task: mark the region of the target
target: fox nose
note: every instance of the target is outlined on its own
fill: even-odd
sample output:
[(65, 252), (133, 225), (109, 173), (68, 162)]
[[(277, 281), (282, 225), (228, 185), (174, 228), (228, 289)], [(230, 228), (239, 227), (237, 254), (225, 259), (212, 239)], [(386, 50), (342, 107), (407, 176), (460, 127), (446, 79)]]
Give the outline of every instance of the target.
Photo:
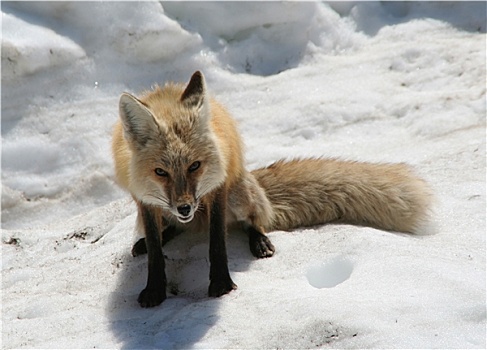
[(183, 204), (185, 205), (178, 206), (177, 209), (178, 213), (185, 217), (186, 217), (190, 214), (191, 208), (192, 207), (188, 204)]

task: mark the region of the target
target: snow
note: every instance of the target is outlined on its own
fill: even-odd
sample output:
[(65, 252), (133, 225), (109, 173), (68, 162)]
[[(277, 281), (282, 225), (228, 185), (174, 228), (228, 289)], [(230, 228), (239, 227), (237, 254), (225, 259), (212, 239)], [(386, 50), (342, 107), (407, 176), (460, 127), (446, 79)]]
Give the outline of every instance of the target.
[[(485, 348), (486, 344), (485, 135), (486, 107), (486, 2), (379, 2), (285, 3), (127, 2), (2, 2), (2, 348)], [(135, 299), (145, 285), (147, 266), (146, 257), (131, 258), (130, 250), (135, 239), (135, 205), (114, 183), (110, 149), (111, 129), (117, 119), (118, 99), (123, 90), (136, 93), (169, 80), (185, 82), (197, 68), (205, 73), (210, 92), (233, 112), (245, 140), (248, 168), (266, 165), (279, 158), (322, 155), (356, 160), (411, 163), (436, 192), (434, 234), (415, 236), (355, 226), (334, 224), (268, 234), (277, 249), (275, 256), (261, 261), (251, 257), (244, 234), (230, 231), (228, 242), (229, 268), (238, 289), (219, 299), (208, 298), (208, 247), (206, 234), (192, 232), (170, 241), (165, 248), (170, 297), (157, 308), (141, 309)]]

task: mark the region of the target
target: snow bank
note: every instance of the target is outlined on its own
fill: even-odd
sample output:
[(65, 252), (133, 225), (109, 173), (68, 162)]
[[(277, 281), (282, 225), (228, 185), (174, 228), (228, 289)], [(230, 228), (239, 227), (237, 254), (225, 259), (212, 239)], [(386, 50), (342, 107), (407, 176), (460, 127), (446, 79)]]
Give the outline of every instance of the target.
[(66, 65), (75, 60), (85, 57), (86, 55), (83, 49), (67, 38), (61, 36), (49, 29), (36, 25), (31, 24), (11, 15), (4, 14), (2, 20), (4, 28), (2, 32), (2, 80), (11, 80), (17, 76), (22, 76), (29, 75), (44, 69), (61, 65)]
[[(485, 75), (485, 2), (408, 3), (358, 2), (307, 3), (162, 3), (3, 2), (2, 9), (2, 339), (4, 348), (318, 348), (412, 348), (485, 348)], [(238, 290), (220, 299), (206, 298), (208, 266), (206, 234), (194, 233), (172, 240), (165, 249), (170, 297), (159, 307), (143, 311), (135, 301), (146, 280), (146, 259), (130, 257), (136, 211), (128, 196), (114, 185), (110, 148), (111, 128), (117, 118), (118, 98), (122, 91), (137, 92), (168, 80), (187, 81), (196, 68), (205, 72), (210, 90), (236, 117), (246, 144), (248, 168), (265, 165), (279, 158), (320, 155), (372, 161), (409, 162), (432, 185), (437, 195), (436, 235), (417, 237), (346, 225), (333, 225), (269, 234), (278, 251), (272, 259), (254, 261), (242, 233), (232, 232), (229, 238), (229, 266)]]

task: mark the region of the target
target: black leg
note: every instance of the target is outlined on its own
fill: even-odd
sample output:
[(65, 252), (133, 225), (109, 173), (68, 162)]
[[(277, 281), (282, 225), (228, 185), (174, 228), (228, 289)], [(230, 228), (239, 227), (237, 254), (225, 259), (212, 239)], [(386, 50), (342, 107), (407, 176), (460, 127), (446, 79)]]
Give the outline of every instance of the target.
[(216, 195), (210, 211), (210, 241), (209, 245), (210, 267), (210, 277), (209, 296), (218, 297), (228, 293), (237, 287), (233, 282), (229, 274), (226, 247), (226, 226), (225, 221), (226, 199), (226, 189), (220, 189)]
[(255, 257), (260, 258), (264, 258), (273, 256), (275, 249), (269, 238), (252, 226), (249, 225), (243, 228), (249, 234), (249, 245), (251, 252)]
[(139, 212), (142, 216), (146, 238), (145, 243), (148, 255), (148, 276), (146, 288), (139, 294), (138, 301), (142, 307), (153, 307), (158, 305), (166, 299), (166, 287), (165, 264), (161, 246), (160, 229), (157, 224), (157, 218), (154, 217), (154, 213), (145, 205), (139, 204)]
[(133, 246), (131, 252), (132, 256), (135, 257), (140, 255), (147, 254), (146, 239), (144, 238), (140, 238)]
[[(134, 257), (145, 254), (147, 253), (146, 240), (145, 238), (141, 238), (133, 245), (131, 253)], [(163, 231), (162, 236), (162, 246), (163, 246), (172, 239), (177, 236), (180, 232), (173, 226), (169, 226)]]

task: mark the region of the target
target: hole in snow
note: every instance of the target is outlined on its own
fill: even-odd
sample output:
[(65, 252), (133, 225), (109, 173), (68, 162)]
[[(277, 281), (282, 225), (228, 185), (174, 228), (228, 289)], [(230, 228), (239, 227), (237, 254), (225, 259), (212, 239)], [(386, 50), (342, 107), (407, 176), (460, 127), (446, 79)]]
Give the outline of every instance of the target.
[(353, 270), (353, 266), (352, 262), (342, 257), (339, 257), (332, 260), (315, 264), (308, 269), (306, 276), (310, 285), (316, 288), (332, 288), (346, 281), (350, 276)]

